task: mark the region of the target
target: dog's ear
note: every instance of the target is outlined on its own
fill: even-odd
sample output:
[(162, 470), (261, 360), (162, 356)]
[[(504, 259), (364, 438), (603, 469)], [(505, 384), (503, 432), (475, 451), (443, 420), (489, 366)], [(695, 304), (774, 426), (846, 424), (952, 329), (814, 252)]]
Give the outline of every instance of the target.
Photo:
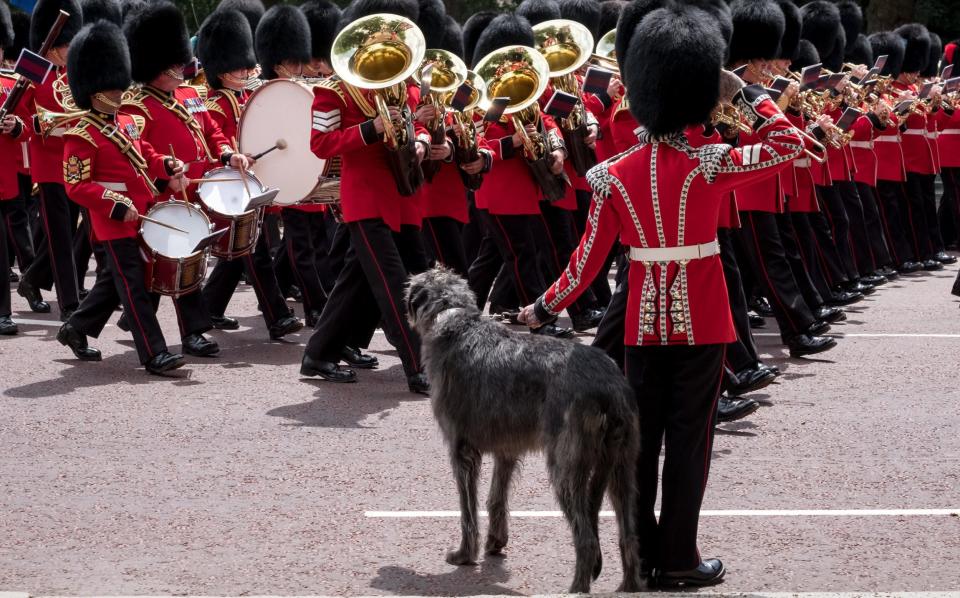
[(429, 291), (424, 287), (417, 285), (413, 285), (408, 289), (407, 302), (407, 310), (410, 317), (417, 319), (419, 309), (425, 305), (429, 299)]

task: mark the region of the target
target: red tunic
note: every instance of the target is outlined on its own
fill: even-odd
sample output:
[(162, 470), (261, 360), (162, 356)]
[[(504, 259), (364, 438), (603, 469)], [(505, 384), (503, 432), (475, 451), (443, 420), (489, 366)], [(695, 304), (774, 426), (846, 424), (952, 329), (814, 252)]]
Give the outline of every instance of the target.
[(882, 128), (878, 119), (874, 115), (860, 117), (854, 124), (851, 130), (853, 135), (849, 144), (855, 165), (854, 181), (876, 187), (878, 164), (877, 157), (874, 149), (875, 145), (875, 137), (886, 132), (886, 128)]
[(628, 149), (637, 143), (637, 136), (636, 131), (639, 125), (629, 110), (629, 106), (625, 95), (615, 105), (612, 110), (612, 114), (610, 124), (610, 133), (614, 147), (615, 153), (619, 153)]
[[(493, 214), (504, 215), (540, 215), (540, 201), (543, 194), (528, 165), (522, 147), (514, 148), (512, 139), (515, 129), (510, 119), (504, 122), (487, 123), (483, 137), (491, 153), (493, 165), (489, 173), (485, 175), (483, 185), (475, 194), (477, 207), (488, 210)], [(547, 115), (540, 115), (548, 134), (559, 140), (560, 133), (553, 119)]]
[(612, 117), (614, 108), (617, 104), (617, 102), (606, 97), (602, 97), (587, 93), (584, 97), (584, 101), (587, 108), (596, 118), (598, 122), (600, 133), (597, 141), (595, 150), (599, 161), (603, 161), (611, 157), (617, 153), (613, 137), (611, 131)]
[[(0, 200), (16, 199), (19, 194), (19, 187), (17, 175), (21, 171), (22, 161), (22, 152), (23, 144), (30, 136), (28, 125), (21, 119), (21, 125), (15, 136), (7, 135), (0, 135)], [(16, 83), (16, 79), (0, 74), (0, 106), (4, 102)]]
[[(125, 206), (134, 206), (140, 214), (145, 214), (154, 197), (143, 177), (116, 145), (103, 134), (99, 125), (90, 117), (84, 117), (77, 126), (65, 134), (64, 154), (61, 160), (61, 176), (70, 199), (88, 209), (94, 236), (102, 241), (136, 237), (139, 225), (138, 221), (122, 222)], [(151, 146), (140, 139), (139, 132), (142, 125), (138, 118), (127, 115), (117, 115), (116, 120), (117, 135), (125, 136), (145, 160), (147, 174), (154, 178), (167, 178), (164, 163), (165, 155), (158, 154)]]
[(939, 135), (937, 139), (938, 147), (942, 166), (955, 168), (960, 166), (960, 110), (955, 110), (950, 113), (944, 112), (941, 118)]
[[(927, 115), (921, 114), (908, 113), (905, 124), (906, 128), (902, 132), (902, 141), (904, 160), (906, 172), (922, 174), (936, 174), (936, 164), (928, 134)], [(892, 88), (902, 92), (909, 91), (916, 93), (916, 87), (895, 81)]]
[[(327, 159), (341, 155), (341, 205), (344, 221), (351, 222), (367, 219), (382, 219), (393, 231), (399, 231), (402, 225), (420, 226), (422, 222), (421, 193), (406, 197), (399, 195), (390, 167), (382, 135), (376, 133), (373, 123), (376, 115), (372, 93), (355, 88), (334, 77), (324, 81), (314, 88), (315, 95), (312, 107), (314, 124), (311, 133), (311, 149), (319, 158)], [(419, 88), (408, 84), (406, 102), (413, 111), (419, 101)], [(426, 130), (417, 124), (417, 134), (425, 134)]]
[[(758, 150), (713, 144), (694, 149), (682, 133), (657, 140), (641, 136), (640, 142), (624, 154), (600, 164), (587, 175), (595, 192), (584, 234), (565, 271), (537, 302), (537, 314), (556, 315), (573, 302), (591, 283), (616, 239), (633, 248), (674, 248), (716, 243), (716, 225), (723, 200), (736, 186), (772, 178), (802, 152), (801, 142), (777, 107), (759, 88), (749, 87), (737, 93), (736, 104), (760, 132), (761, 145)], [(736, 339), (720, 257), (717, 253), (696, 259), (636, 261), (631, 265), (624, 341), (626, 345), (692, 345), (725, 343)]]
[[(430, 182), (425, 183), (422, 194), (423, 218), (444, 217), (452, 218), (465, 224), (469, 220), (468, 207), (466, 197), (466, 189), (461, 178), (459, 168), (453, 160), (449, 162), (443, 162)], [(452, 131), (453, 117), (447, 114), (448, 138), (455, 135)]]
[[(205, 172), (220, 165), (219, 156), (225, 152), (232, 152), (232, 142), (224, 136), (220, 128), (211, 116), (195, 88), (186, 85), (178, 87), (171, 95), (145, 86), (132, 100), (122, 104), (121, 113), (143, 117), (146, 124), (141, 134), (144, 140), (159, 151), (168, 156), (171, 145), (176, 157), (185, 163), (187, 176), (193, 179), (200, 179)], [(162, 193), (156, 201), (178, 197), (182, 195), (169, 190)], [(195, 186), (188, 188), (188, 196), (192, 197)]]
[(884, 131), (880, 132), (874, 140), (874, 150), (877, 160), (877, 180), (900, 182), (906, 181), (906, 173), (901, 136), (899, 131), (900, 121), (895, 115), (891, 114), (890, 123)]
[[(29, 138), (29, 159), (32, 179), (34, 183), (50, 183), (63, 184), (62, 162), (63, 158), (63, 134), (71, 127), (63, 126), (55, 129), (46, 136), (35, 134)], [(53, 89), (55, 81), (60, 80), (64, 86), (67, 82), (65, 69), (56, 68), (48, 76), (45, 82), (39, 86), (33, 85), (27, 89), (17, 109), (18, 115), (29, 125), (41, 109), (61, 113), (66, 110), (56, 99)]]

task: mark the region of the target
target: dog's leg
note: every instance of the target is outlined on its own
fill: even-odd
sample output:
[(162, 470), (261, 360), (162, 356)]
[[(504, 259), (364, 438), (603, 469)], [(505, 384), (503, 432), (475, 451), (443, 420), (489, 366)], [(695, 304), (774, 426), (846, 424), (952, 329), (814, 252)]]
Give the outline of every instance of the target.
[(510, 490), (511, 481), (518, 459), (496, 455), (492, 480), (487, 503), (487, 508), (490, 519), (485, 549), (487, 555), (499, 555), (508, 542), (508, 501)]
[(634, 434), (618, 444), (614, 447), (609, 442), (607, 450), (617, 451), (608, 490), (611, 502), (617, 517), (619, 536), (619, 545), (624, 575), (618, 592), (639, 592), (642, 588), (640, 547), (638, 532), (637, 502), (638, 498), (636, 486), (637, 438)]
[(599, 515), (602, 505), (603, 498), (608, 484), (610, 473), (610, 465), (608, 455), (602, 453), (590, 479), (589, 492), (589, 511), (591, 528), (597, 543), (596, 559), (593, 574), (594, 581), (598, 578), (602, 570), (603, 560), (599, 542)]
[(451, 564), (458, 565), (465, 565), (476, 564), (479, 550), (479, 540), (477, 490), (482, 457), (478, 450), (465, 442), (458, 441), (452, 444), (451, 459), (459, 495), (462, 539), (459, 549), (447, 554), (446, 561)]
[(548, 460), (556, 496), (563, 512), (571, 527), (576, 555), (576, 562), (574, 578), (570, 588), (570, 593), (589, 593), (593, 572), (595, 567), (599, 544), (593, 530), (590, 512), (590, 502), (584, 478), (592, 469), (591, 465), (583, 459), (575, 458), (583, 455), (570, 456), (559, 459), (553, 450)]

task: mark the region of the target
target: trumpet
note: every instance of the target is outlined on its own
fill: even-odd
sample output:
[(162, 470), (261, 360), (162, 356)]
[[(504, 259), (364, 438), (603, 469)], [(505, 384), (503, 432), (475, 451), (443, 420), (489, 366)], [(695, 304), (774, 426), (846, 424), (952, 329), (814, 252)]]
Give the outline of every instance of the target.
[(722, 125), (732, 129), (736, 129), (744, 133), (751, 133), (752, 129), (748, 124), (744, 122), (741, 112), (734, 106), (728, 103), (719, 103), (711, 115), (711, 121), (714, 126), (718, 125)]
[[(399, 193), (404, 196), (412, 195), (422, 183), (423, 175), (416, 157), (411, 114), (406, 102), (407, 94), (406, 82), (422, 63), (426, 52), (425, 39), (419, 28), (407, 18), (390, 14), (374, 14), (354, 21), (346, 26), (332, 42), (331, 65), (334, 71), (346, 84), (359, 89), (373, 91), (375, 109), (383, 124), (384, 140), (388, 150), (389, 160)], [(402, 116), (394, 122), (390, 115), (390, 107), (399, 108)]]
[(43, 137), (47, 137), (56, 129), (65, 127), (86, 115), (90, 111), (84, 110), (78, 110), (67, 112), (57, 112), (39, 108), (35, 118), (35, 126), (38, 133)]
[(597, 162), (595, 152), (585, 144), (587, 133), (587, 113), (581, 99), (580, 83), (575, 74), (592, 57), (593, 36), (585, 26), (574, 21), (559, 19), (542, 22), (533, 27), (536, 48), (545, 58), (549, 66), (549, 76), (554, 89), (575, 96), (577, 100), (569, 116), (559, 122), (571, 163), (579, 176), (584, 176)]
[[(481, 59), (474, 69), (485, 85), (491, 98), (505, 97), (509, 99), (503, 114), (509, 117), (522, 142), (526, 159), (534, 177), (547, 200), (556, 201), (565, 195), (566, 180), (550, 172), (550, 147), (544, 132), (538, 101), (546, 89), (549, 77), (549, 65), (543, 55), (533, 48), (522, 46), (509, 46), (494, 51)], [(529, 124), (537, 126), (538, 131), (528, 135), (525, 127)]]
[[(436, 107), (437, 115), (426, 126), (431, 135), (431, 144), (441, 143), (445, 137), (445, 120), (446, 108), (443, 98), (451, 92), (456, 90), (466, 80), (468, 71), (466, 66), (460, 58), (450, 52), (439, 49), (427, 49), (421, 67), (412, 75), (417, 84), (422, 84), (423, 74), (430, 68), (430, 91), (426, 97), (421, 97), (421, 102)], [(425, 178), (430, 182), (439, 168), (439, 164), (435, 161), (426, 161), (422, 166)]]

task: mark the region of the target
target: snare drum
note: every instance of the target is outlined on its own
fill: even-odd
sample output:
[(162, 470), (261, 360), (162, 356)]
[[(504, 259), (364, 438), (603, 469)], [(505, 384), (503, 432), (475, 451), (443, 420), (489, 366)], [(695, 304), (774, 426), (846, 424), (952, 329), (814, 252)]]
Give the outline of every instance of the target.
[[(212, 254), (220, 258), (232, 259), (246, 255), (253, 250), (258, 238), (259, 224), (258, 210), (244, 210), (250, 198), (265, 193), (267, 190), (253, 174), (246, 172), (246, 186), (239, 170), (228, 167), (215, 169), (206, 173), (197, 188), (197, 194), (204, 210), (210, 218), (215, 230), (228, 228), (229, 232), (220, 237), (212, 248)], [(209, 179), (232, 179), (224, 182), (205, 182)]]
[(176, 200), (169, 200), (156, 205), (148, 211), (147, 217), (163, 222), (184, 230), (186, 234), (146, 221), (141, 221), (140, 235), (141, 249), (146, 265), (146, 282), (148, 291), (175, 297), (187, 294), (199, 288), (205, 276), (207, 251), (192, 251), (197, 244), (211, 233), (211, 224), (204, 212), (191, 204)]

